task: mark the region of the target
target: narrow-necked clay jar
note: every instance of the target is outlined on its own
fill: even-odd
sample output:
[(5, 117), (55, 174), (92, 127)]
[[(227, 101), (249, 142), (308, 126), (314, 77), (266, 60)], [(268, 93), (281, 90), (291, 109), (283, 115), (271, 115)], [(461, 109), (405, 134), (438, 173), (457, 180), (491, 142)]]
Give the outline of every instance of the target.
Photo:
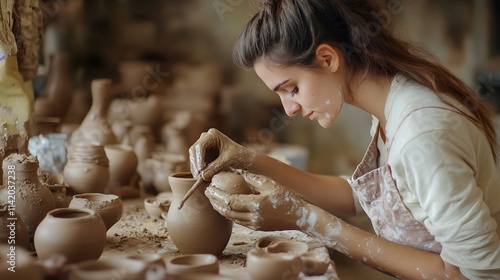
[(301, 259), (298, 255), (285, 253), (270, 253), (260, 249), (252, 249), (247, 253), (246, 264), (246, 269), (252, 280), (264, 280), (287, 279), (297, 279), (301, 271), (302, 267)]
[(116, 136), (111, 129), (111, 125), (107, 119), (108, 111), (112, 101), (119, 93), (116, 89), (114, 89), (110, 79), (96, 79), (91, 82), (92, 106), (78, 129), (73, 132), (70, 141), (71, 145), (82, 142), (97, 145), (101, 145), (114, 144), (118, 143)]
[(180, 210), (178, 208), (183, 197), (191, 188), (196, 181), (190, 172), (173, 173), (169, 178), (170, 185), (172, 189), (173, 197), (172, 203), (169, 209), (166, 222), (170, 237), (182, 254), (207, 254), (220, 255), (227, 245), (231, 235), (233, 223), (222, 216), (214, 210), (204, 192), (207, 185), (206, 183), (197, 189)]
[(12, 245), (4, 244), (0, 244), (0, 279), (11, 280), (40, 280), (44, 279), (43, 270), (41, 266), (36, 263), (35, 259), (31, 257), (30, 253), (25, 249), (21, 247), (15, 247), (15, 250), (11, 250)]
[(3, 160), (3, 186), (0, 187), (0, 203), (6, 203), (13, 200), (13, 195), (15, 195), (15, 211), (27, 227), (30, 242), (32, 242), (35, 231), (37, 227), (49, 211), (55, 208), (54, 199), (51, 192), (47, 187), (40, 183), (39, 178), (37, 173), (39, 165), (37, 158), (31, 155), (19, 154), (12, 154)]
[(106, 227), (106, 230), (109, 230), (115, 223), (119, 221), (123, 213), (123, 205), (122, 201), (118, 196), (113, 194), (93, 193), (85, 193), (83, 194), (78, 194), (74, 195), (69, 205), (70, 208), (87, 209), (93, 210), (100, 215)]
[(167, 270), (168, 275), (175, 276), (190, 273), (202, 273), (219, 274), (219, 263), (217, 257), (211, 254), (187, 254), (185, 255), (165, 258), (165, 262)]
[(13, 211), (9, 211), (9, 203), (2, 203), (0, 206), (0, 243), (12, 245), (19, 247), (19, 246), (29, 250), (30, 248), (29, 243), (28, 231), (26, 226), (20, 217)]
[(211, 181), (212, 185), (213, 185), (222, 190), (229, 193), (234, 194), (251, 194), (253, 193), (252, 189), (245, 179), (242, 175), (237, 173), (227, 171), (223, 171), (214, 175)]
[(90, 193), (95, 192), (104, 193), (109, 181), (110, 174), (109, 167), (109, 163), (103, 146), (82, 143), (78, 143), (69, 148), (67, 165), (66, 163), (63, 172), (64, 180), (71, 188), (76, 193)]
[(50, 211), (37, 228), (35, 233), (34, 242), (38, 257), (42, 260), (50, 257), (51, 255), (60, 254), (65, 256), (68, 263), (75, 263), (87, 260), (97, 260), (103, 252), (106, 239), (106, 228), (101, 218), (95, 211), (88, 209), (61, 208)]
[[(137, 171), (138, 159), (134, 151), (132, 146), (121, 144), (111, 144), (109, 145), (105, 145), (104, 149), (109, 162), (110, 180), (108, 186), (110, 190), (114, 189), (110, 186), (114, 184), (119, 187), (126, 186), (130, 183), (132, 178)], [(112, 192), (119, 195), (121, 193)]]
[(129, 280), (145, 280), (146, 266), (143, 262), (127, 258), (102, 258), (98, 260), (91, 260), (78, 263), (68, 268), (66, 272), (66, 277), (63, 279), (74, 280), (108, 280), (112, 279)]

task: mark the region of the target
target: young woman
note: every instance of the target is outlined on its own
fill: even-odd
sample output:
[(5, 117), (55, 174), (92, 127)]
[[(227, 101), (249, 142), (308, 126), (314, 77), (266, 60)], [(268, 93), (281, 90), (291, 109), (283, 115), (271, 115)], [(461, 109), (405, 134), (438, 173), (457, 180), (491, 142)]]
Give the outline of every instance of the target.
[[(253, 68), (265, 84), (279, 96), (288, 116), (301, 115), (327, 127), (332, 125), (345, 102), (373, 114), (372, 141), (362, 161), (349, 179), (303, 172), (264, 155), (253, 153), (237, 144), (215, 129), (208, 130), (190, 149), (191, 170), (195, 176), (208, 180), (216, 173), (228, 167), (242, 170), (247, 180), (255, 187), (256, 195), (227, 194), (212, 185), (205, 190), (214, 208), (223, 215), (245, 226), (258, 230), (300, 230), (319, 239), (328, 246), (366, 264), (397, 277), (408, 279), (500, 279), (500, 245), (499, 241), (500, 203), (500, 182), (496, 167), (497, 142), (487, 108), (477, 99), (474, 92), (442, 66), (428, 58), (425, 52), (392, 36), (386, 27), (387, 20), (379, 8), (367, 0), (277, 0), (261, 2), (261, 8), (247, 24), (236, 44), (234, 54), (236, 63), (245, 68)], [(353, 215), (365, 211), (372, 222), (376, 235), (350, 225), (339, 218)]]

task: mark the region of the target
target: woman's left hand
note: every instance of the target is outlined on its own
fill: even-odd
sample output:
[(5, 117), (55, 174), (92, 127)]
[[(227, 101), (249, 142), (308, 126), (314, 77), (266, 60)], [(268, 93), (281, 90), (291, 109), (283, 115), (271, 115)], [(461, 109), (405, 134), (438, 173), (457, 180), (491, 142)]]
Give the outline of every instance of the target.
[(302, 216), (302, 212), (306, 202), (296, 194), (266, 177), (246, 172), (243, 172), (243, 176), (252, 188), (255, 194), (230, 194), (217, 188), (217, 185), (212, 183), (205, 191), (206, 196), (208, 197), (214, 209), (227, 218), (239, 224), (252, 229), (264, 231), (285, 230), (292, 230), (297, 229), (297, 222)]

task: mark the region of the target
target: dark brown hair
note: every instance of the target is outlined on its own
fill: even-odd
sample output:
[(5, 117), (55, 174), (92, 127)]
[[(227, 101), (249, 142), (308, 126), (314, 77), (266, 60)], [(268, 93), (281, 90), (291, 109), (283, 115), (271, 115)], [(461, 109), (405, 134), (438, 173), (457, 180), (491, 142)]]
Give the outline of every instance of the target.
[[(434, 56), (418, 46), (393, 37), (387, 26), (390, 20), (390, 14), (384, 12), (371, 0), (260, 0), (261, 8), (250, 20), (239, 37), (234, 48), (233, 57), (236, 65), (246, 69), (252, 68), (256, 61), (262, 58), (282, 66), (299, 66), (315, 68), (315, 52), (318, 45), (327, 43), (341, 50), (347, 67), (347, 81), (358, 75), (365, 77), (368, 73), (376, 75), (390, 76), (400, 73), (437, 92), (443, 100), (441, 93), (451, 96), (469, 109), (472, 115), (458, 110), (484, 131), (496, 161), (497, 149), (496, 136), (491, 119), (491, 111), (466, 84), (441, 65)], [(343, 89), (351, 93), (351, 84), (346, 84)]]

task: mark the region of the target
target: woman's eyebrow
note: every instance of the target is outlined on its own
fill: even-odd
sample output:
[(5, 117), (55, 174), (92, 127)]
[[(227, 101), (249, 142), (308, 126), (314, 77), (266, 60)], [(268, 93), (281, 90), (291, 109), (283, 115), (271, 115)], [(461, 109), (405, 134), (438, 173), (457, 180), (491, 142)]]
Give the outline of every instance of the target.
[(273, 91), (277, 91), (283, 84), (287, 83), (290, 79), (288, 79), (280, 83), (273, 88)]

